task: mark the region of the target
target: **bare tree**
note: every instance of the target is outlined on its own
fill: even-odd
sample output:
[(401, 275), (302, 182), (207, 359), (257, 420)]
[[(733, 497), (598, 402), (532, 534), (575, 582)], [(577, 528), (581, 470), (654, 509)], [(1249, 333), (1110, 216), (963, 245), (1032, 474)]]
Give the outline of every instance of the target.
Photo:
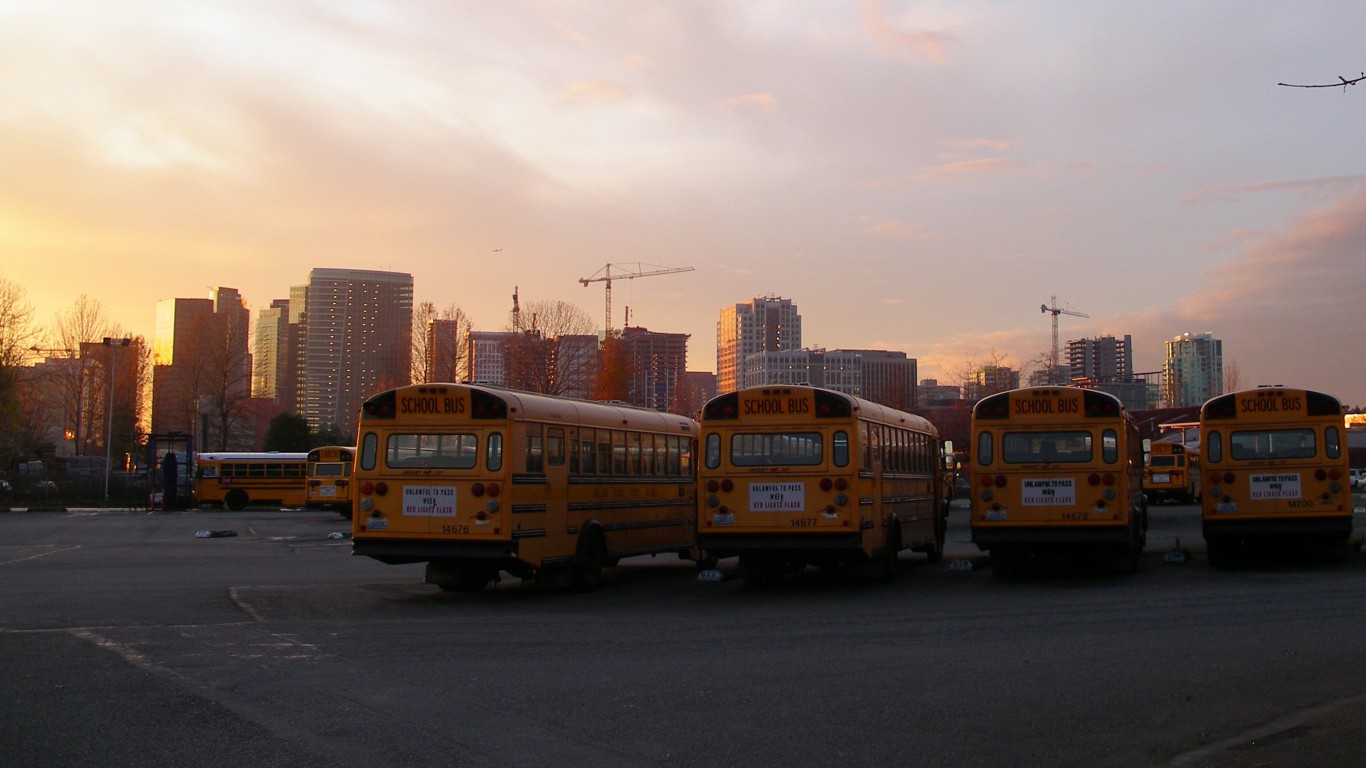
[(251, 369), (245, 317), (239, 318), (229, 314), (216, 314), (199, 318), (195, 325), (197, 358), (195, 367), (199, 370), (199, 409), (209, 417), (209, 434), (201, 438), (206, 446), (215, 443), (218, 450), (250, 447), (255, 437), (246, 433), (250, 415), (250, 383)]
[(1224, 361), (1223, 370), (1223, 391), (1227, 393), (1239, 391), (1240, 385), (1240, 366), (1236, 360)]
[(598, 344), (595, 326), (589, 314), (578, 306), (561, 300), (543, 300), (528, 303), (520, 309), (519, 329), (509, 320), (508, 331), (514, 333), (505, 350), (508, 384), (516, 388), (549, 394), (586, 397), (592, 384), (598, 363)]
[(66, 428), (72, 429), (76, 455), (93, 455), (101, 452), (104, 446), (98, 421), (91, 419), (93, 400), (107, 382), (92, 374), (92, 360), (81, 354), (81, 345), (101, 342), (104, 337), (119, 336), (119, 328), (109, 320), (105, 309), (99, 301), (82, 294), (68, 311), (57, 311), (46, 346), (53, 357), (79, 360), (78, 363), (56, 367), (53, 374), (52, 391), (67, 419)]
[(468, 362), (468, 342), (472, 323), (467, 314), (453, 303), (438, 311), (434, 302), (424, 301), (414, 307), (412, 333), (412, 382), (463, 381), (469, 379)]
[(959, 386), (965, 400), (973, 400), (1011, 388), (1011, 382), (1018, 384), (1018, 372), (1012, 372), (1014, 376), (1000, 375), (1010, 371), (1007, 356), (992, 349), (988, 354), (986, 362), (981, 362), (973, 355), (969, 355), (961, 365), (949, 371), (952, 381)]
[(0, 275), (0, 467), (8, 466), (11, 460), (27, 447), (24, 438), (24, 416), (29, 406), (22, 393), (19, 370), (30, 354), (30, 347), (36, 344), (38, 334), (33, 322), (33, 307), (25, 298), (23, 288)]

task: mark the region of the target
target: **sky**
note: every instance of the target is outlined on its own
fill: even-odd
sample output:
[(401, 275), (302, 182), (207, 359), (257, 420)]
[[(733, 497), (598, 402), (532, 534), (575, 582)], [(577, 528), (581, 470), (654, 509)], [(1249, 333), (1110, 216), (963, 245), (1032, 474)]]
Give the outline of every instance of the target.
[(0, 276), (21, 287), (44, 327), (82, 295), (98, 300), (125, 331), (151, 337), (158, 299), (207, 296), (210, 286), (237, 287), (254, 312), (305, 281), (314, 266), (411, 272), (417, 300), (462, 308), (480, 330), (504, 330), (512, 301), (569, 301), (604, 323), (604, 283), (579, 284), (612, 263), (615, 272), (690, 267), (691, 271), (613, 281), (613, 322), (690, 335), (689, 370), (713, 370), (719, 310), (764, 295), (793, 299), (800, 310), (806, 347), (898, 349), (919, 360), (921, 377), (953, 382), (973, 363), (1034, 367), (1050, 353), (1053, 297), (1062, 340), (1132, 335), (1136, 371), (1160, 371), (1168, 339), (1189, 332), (1221, 338), (1231, 385), (1283, 384), (1327, 391), (1352, 404), (1365, 404), (1366, 157), (1358, 131), (1366, 121), (1366, 82), (1345, 88), (1290, 88), (1361, 77), (1366, 4), (1345, 2), (784, 2), (757, 0), (462, 2), (0, 0)]

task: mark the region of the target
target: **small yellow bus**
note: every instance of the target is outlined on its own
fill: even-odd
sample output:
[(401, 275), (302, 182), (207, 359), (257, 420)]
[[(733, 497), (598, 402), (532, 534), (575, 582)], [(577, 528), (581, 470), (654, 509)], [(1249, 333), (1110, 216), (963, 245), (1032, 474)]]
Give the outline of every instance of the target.
[(1266, 386), (1211, 398), (1201, 408), (1202, 462), (1207, 491), (1202, 507), (1203, 532), (1211, 565), (1224, 566), (1245, 547), (1256, 544), (1280, 548), (1292, 545), (1322, 548), (1333, 557), (1345, 557), (1352, 530), (1353, 510), (1344, 417), (1339, 399), (1319, 391)]
[(696, 560), (695, 485), (693, 463), (698, 424), (691, 418), (625, 405), (547, 396), (487, 385), (435, 383), (403, 387), (377, 394), (362, 404), (355, 465), (356, 511), (353, 517), (353, 553), (391, 564), (426, 562), (426, 581), (447, 590), (479, 590), (506, 572), (522, 578), (544, 578), (586, 591), (598, 586), (603, 569), (628, 556), (669, 553)]
[(195, 500), (197, 504), (216, 504), (235, 511), (240, 510), (251, 504), (274, 504), (284, 507), (303, 507), (306, 502), (307, 453), (261, 452), (210, 452), (196, 454), (195, 485)]
[(307, 483), (306, 504), (309, 509), (323, 509), (336, 511), (348, 520), (352, 518), (353, 487), (351, 478), (355, 449), (349, 446), (322, 446), (309, 451), (307, 457)]
[(870, 575), (889, 578), (895, 574), (903, 548), (925, 553), (932, 562), (943, 557), (947, 511), (946, 461), (937, 429), (924, 418), (835, 391), (805, 386), (760, 386), (722, 395), (705, 404), (701, 416), (703, 459), (699, 472), (698, 530), (700, 547), (712, 558), (738, 556), (740, 572), (747, 584), (763, 586), (779, 583), (787, 574), (811, 564), (828, 568), (858, 567)]
[(1026, 558), (1041, 556), (1087, 557), (1097, 555), (1119, 558), (1128, 570), (1136, 569), (1146, 543), (1147, 515), (1142, 490), (1142, 444), (1136, 424), (1117, 397), (1104, 392), (1073, 387), (1031, 387), (990, 395), (974, 405), (971, 426), (973, 480), (970, 503), (972, 542), (989, 553), (994, 573), (1006, 576)]
[(1201, 477), (1198, 453), (1187, 448), (1184, 444), (1170, 440), (1160, 440), (1147, 443), (1143, 485), (1148, 501), (1172, 501), (1184, 504), (1194, 504), (1200, 499)]

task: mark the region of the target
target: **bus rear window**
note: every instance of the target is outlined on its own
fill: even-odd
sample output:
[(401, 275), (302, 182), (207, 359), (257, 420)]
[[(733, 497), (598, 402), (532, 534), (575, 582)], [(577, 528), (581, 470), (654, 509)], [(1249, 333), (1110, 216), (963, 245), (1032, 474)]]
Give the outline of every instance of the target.
[(1315, 458), (1316, 448), (1314, 430), (1307, 428), (1297, 429), (1238, 431), (1229, 435), (1229, 449), (1232, 460), (1298, 459)]
[(388, 437), (386, 447), (386, 463), (391, 468), (471, 469), (476, 466), (478, 440), (475, 434), (393, 434)]
[(1026, 463), (1085, 463), (1093, 461), (1092, 435), (1088, 432), (1017, 432), (1004, 434), (1002, 441), (1002, 458), (1004, 462), (1013, 464)]
[(823, 463), (823, 442), (821, 432), (802, 432), (798, 433), (769, 433), (739, 434), (732, 436), (730, 456), (731, 464), (737, 466), (812, 466)]

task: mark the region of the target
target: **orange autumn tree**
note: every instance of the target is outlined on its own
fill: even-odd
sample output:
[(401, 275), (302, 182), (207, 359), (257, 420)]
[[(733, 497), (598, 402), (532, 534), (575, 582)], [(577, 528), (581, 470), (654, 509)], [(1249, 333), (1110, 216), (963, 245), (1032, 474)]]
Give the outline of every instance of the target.
[(592, 398), (598, 400), (614, 400), (626, 402), (632, 402), (631, 396), (633, 368), (628, 349), (623, 339), (610, 337), (604, 340), (602, 352), (602, 362), (599, 367), (592, 392)]

